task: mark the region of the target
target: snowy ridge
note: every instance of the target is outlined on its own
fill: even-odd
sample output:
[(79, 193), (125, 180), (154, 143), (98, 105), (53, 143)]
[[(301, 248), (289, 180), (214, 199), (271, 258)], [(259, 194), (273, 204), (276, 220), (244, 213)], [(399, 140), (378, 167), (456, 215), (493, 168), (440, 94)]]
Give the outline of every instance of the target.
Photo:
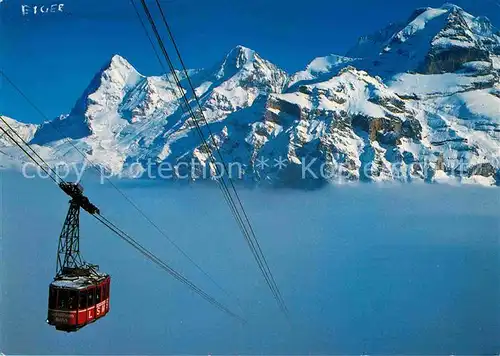
[[(8, 125), (12, 127), (12, 129), (16, 131), (24, 140), (29, 141), (33, 138), (39, 126), (32, 124), (25, 124), (17, 121), (13, 119), (2, 115), (2, 119), (6, 121)], [(0, 147), (10, 146), (13, 144), (9, 138), (2, 132), (0, 135)]]
[[(217, 145), (227, 161), (240, 163), (246, 167), (242, 180), (301, 187), (318, 186), (329, 182), (368, 181), (403, 181), (449, 182), (500, 185), (500, 39), (498, 32), (486, 18), (473, 16), (455, 5), (447, 4), (439, 8), (418, 8), (406, 22), (390, 25), (374, 35), (362, 37), (347, 56), (331, 55), (315, 58), (305, 69), (294, 74), (287, 73), (252, 50), (242, 46), (234, 47), (214, 68), (189, 71), (192, 81)], [(59, 161), (81, 164), (85, 161), (74, 149), (73, 144), (94, 164), (116, 175), (128, 176), (145, 171), (150, 164), (194, 162), (206, 168), (208, 157), (193, 126), (193, 118), (187, 116), (179, 105), (179, 93), (170, 76), (148, 77), (139, 73), (123, 58), (116, 54), (95, 76), (70, 113), (38, 126), (23, 124), (10, 120), (46, 159), (54, 164)], [(18, 150), (0, 137), (1, 162), (4, 166), (23, 158)], [(271, 163), (284, 159), (287, 164), (276, 166)], [(267, 167), (261, 166), (263, 157), (270, 163)], [(310, 176), (303, 177), (305, 163)], [(207, 126), (202, 126), (203, 134), (208, 135)], [(181, 82), (186, 79), (179, 71)]]
[(328, 56), (315, 58), (306, 68), (306, 70), (295, 73), (291, 78), (288, 84), (288, 88), (293, 88), (296, 83), (308, 81), (313, 81), (323, 79), (327, 76), (330, 77), (335, 74), (335, 69), (340, 69), (350, 63), (356, 60), (355, 59), (337, 55), (333, 54)]
[[(473, 60), (491, 62), (490, 56), (498, 53), (500, 49), (500, 38), (498, 32), (487, 18), (473, 16), (454, 4), (446, 4), (439, 8), (425, 8), (417, 9), (406, 24), (392, 25), (377, 35), (373, 35), (367, 40), (361, 40), (354, 48), (349, 51), (349, 55), (363, 54), (364, 62), (357, 65), (373, 74), (388, 78), (396, 74), (406, 72), (418, 72), (424, 74), (436, 74), (457, 71), (463, 64)], [(395, 29), (392, 35), (389, 33)]]

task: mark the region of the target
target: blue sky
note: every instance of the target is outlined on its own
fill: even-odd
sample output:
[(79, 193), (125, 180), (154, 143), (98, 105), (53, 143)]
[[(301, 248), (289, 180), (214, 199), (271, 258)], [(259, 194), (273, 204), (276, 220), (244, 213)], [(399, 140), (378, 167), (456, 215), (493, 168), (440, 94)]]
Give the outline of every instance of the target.
[[(301, 70), (312, 58), (331, 53), (343, 54), (356, 43), (358, 36), (371, 33), (392, 22), (405, 20), (417, 6), (442, 6), (443, 0), (416, 0), (379, 2), (371, 0), (346, 1), (318, 0), (299, 1), (295, 0), (254, 0), (250, 2), (225, 0), (162, 0), (163, 5), (187, 65), (192, 68), (213, 66), (235, 45), (241, 44), (256, 50), (264, 57), (290, 72)], [(128, 0), (61, 0), (64, 5), (64, 12), (39, 16), (21, 16), (21, 4), (52, 4), (58, 1), (38, 0), (5, 0), (0, 5), (0, 66), (48, 118), (68, 112), (95, 74), (112, 55), (117, 53), (128, 59), (141, 73), (149, 75), (162, 73), (159, 64)], [(1, 86), (0, 112), (21, 121), (38, 123), (44, 120), (4, 81)], [(477, 15), (487, 15), (498, 28), (500, 24), (500, 3), (495, 0), (458, 0), (454, 3)]]

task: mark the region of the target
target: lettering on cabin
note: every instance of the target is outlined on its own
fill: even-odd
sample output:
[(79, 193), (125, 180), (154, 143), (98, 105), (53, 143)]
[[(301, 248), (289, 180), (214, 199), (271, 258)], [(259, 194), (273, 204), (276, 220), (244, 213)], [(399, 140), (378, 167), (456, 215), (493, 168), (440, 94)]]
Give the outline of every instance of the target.
[(36, 15), (41, 15), (51, 13), (60, 13), (64, 11), (64, 3), (53, 3), (55, 4), (47, 5), (21, 5), (21, 12), (23, 16)]

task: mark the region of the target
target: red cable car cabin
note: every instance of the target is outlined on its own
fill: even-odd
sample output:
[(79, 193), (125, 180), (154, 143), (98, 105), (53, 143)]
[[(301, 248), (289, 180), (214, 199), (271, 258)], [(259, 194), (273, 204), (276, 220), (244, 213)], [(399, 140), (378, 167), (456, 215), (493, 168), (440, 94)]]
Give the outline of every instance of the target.
[(97, 272), (93, 270), (89, 270), (87, 275), (76, 275), (72, 274), (59, 276), (50, 284), (49, 293), (48, 318), (47, 319), (48, 324), (55, 326), (57, 330), (68, 331), (66, 332), (76, 331), (88, 324), (93, 322), (109, 313), (110, 276), (106, 274)]

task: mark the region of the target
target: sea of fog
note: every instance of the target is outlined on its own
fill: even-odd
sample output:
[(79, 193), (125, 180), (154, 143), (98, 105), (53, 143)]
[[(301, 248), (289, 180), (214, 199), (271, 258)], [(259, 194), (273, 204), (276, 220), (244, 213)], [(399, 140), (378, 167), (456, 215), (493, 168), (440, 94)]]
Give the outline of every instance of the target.
[(244, 325), (225, 315), (158, 268), (86, 214), (81, 218), (81, 246), (85, 259), (112, 275), (111, 310), (106, 317), (76, 333), (57, 332), (46, 323), (48, 285), (53, 278), (58, 237), (68, 206), (68, 198), (49, 180), (30, 180), (13, 173), (2, 172), (1, 176), (0, 351), (6, 354), (353, 354), (499, 354), (500, 347), (500, 189), (435, 185), (377, 185), (337, 186), (314, 191), (240, 189), (241, 197), (290, 312), (289, 323), (280, 313), (220, 192), (215, 186), (200, 184), (179, 186), (158, 182), (114, 182), (118, 187), (179, 246), (223, 287), (223, 292), (184, 257), (109, 184), (102, 185), (88, 177), (84, 181), (87, 195), (101, 208), (102, 213), (198, 285), (248, 320)]

